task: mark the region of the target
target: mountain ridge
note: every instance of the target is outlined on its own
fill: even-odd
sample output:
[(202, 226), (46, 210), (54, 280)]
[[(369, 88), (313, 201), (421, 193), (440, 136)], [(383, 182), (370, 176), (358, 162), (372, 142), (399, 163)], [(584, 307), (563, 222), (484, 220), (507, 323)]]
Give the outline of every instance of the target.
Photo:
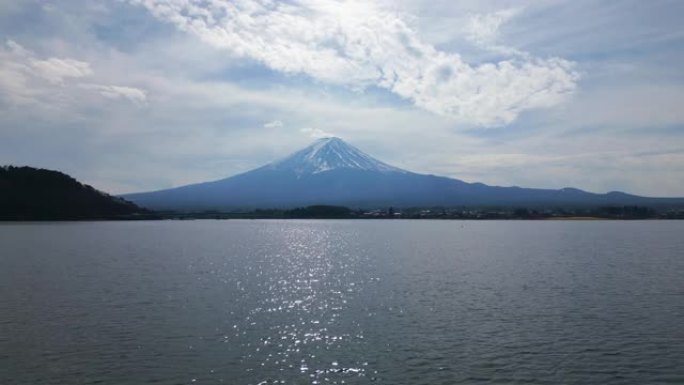
[(684, 199), (674, 198), (647, 198), (620, 192), (597, 194), (570, 187), (556, 190), (516, 187), (489, 186), (479, 182), (469, 183), (455, 178), (415, 173), (395, 167), (374, 158), (342, 140), (334, 137), (320, 139), (308, 146), (284, 158), (252, 170), (219, 180), (142, 193), (126, 194), (122, 196), (144, 207), (161, 210), (226, 210), (264, 208), (287, 208), (320, 204), (367, 208), (392, 206), (397, 207), (442, 206), (582, 206), (637, 204), (660, 205), (684, 205)]

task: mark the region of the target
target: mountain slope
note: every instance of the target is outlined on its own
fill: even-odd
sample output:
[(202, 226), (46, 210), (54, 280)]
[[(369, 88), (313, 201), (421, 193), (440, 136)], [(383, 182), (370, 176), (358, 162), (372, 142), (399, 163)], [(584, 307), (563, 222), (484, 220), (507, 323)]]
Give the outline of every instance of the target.
[(354, 207), (466, 206), (503, 205), (549, 205), (562, 206), (569, 205), (680, 204), (684, 200), (647, 198), (620, 193), (594, 194), (571, 188), (556, 190), (489, 186), (479, 183), (467, 183), (456, 179), (414, 173), (394, 167), (373, 158), (338, 138), (325, 138), (283, 159), (245, 173), (217, 181), (190, 185), (161, 191), (125, 195), (126, 198), (142, 206), (157, 209), (186, 210), (222, 210), (256, 208), (284, 208), (316, 204), (343, 205)]
[(101, 192), (87, 185), (82, 184), (65, 174), (55, 171), (26, 167), (0, 166), (0, 220), (32, 220), (55, 219), (109, 219), (139, 213), (146, 211), (127, 201)]

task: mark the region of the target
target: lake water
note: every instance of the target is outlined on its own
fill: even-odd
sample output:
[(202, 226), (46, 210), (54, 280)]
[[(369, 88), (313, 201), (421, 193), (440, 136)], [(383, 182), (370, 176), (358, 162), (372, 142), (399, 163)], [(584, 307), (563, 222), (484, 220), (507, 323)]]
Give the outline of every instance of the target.
[(179, 221), (0, 224), (0, 383), (5, 384), (443, 384), (649, 384), (684, 383), (684, 221), (385, 221), (381, 220), (231, 221)]

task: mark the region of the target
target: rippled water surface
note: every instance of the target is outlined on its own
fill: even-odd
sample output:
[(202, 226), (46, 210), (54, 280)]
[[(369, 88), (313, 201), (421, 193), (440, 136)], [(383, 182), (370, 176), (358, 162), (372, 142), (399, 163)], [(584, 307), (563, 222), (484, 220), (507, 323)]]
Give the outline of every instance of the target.
[(684, 383), (684, 222), (652, 221), (541, 222), (537, 221), (197, 221), (0, 224), (0, 383), (5, 384), (380, 384), (456, 384), (460, 383), (543, 384), (633, 384)]

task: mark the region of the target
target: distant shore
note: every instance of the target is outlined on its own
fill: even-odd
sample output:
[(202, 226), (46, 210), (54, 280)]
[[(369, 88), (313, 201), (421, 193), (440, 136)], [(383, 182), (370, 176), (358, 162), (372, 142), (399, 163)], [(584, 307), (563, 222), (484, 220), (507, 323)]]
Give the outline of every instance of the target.
[(260, 209), (226, 212), (217, 211), (185, 212), (156, 212), (165, 219), (425, 219), (448, 220), (597, 220), (601, 219), (618, 220), (653, 219), (684, 219), (684, 210), (678, 209), (658, 210), (650, 207), (630, 206), (559, 208), (492, 207), (476, 208), (469, 207), (453, 208), (434, 207), (426, 208), (399, 208), (353, 209), (341, 206), (316, 205), (292, 209)]
[(579, 221), (604, 220), (635, 220), (684, 219), (684, 209), (673, 209), (657, 210), (653, 208), (636, 206), (616, 206), (585, 208), (512, 208), (508, 207), (480, 208), (443, 208), (439, 207), (419, 208), (353, 209), (341, 206), (315, 205), (290, 209), (264, 209), (225, 211), (212, 210), (196, 211), (148, 211), (129, 214), (100, 216), (86, 215), (29, 215), (9, 216), (0, 214), (0, 221), (83, 221), (106, 220), (183, 220), (206, 219), (220, 220), (239, 219), (374, 219), (381, 220), (385, 219), (476, 220), (556, 220)]
[(639, 221), (678, 220), (684, 220), (684, 218), (619, 218), (597, 217), (559, 217), (537, 218), (373, 218), (351, 217), (344, 218), (332, 217), (261, 217), (231, 216), (199, 216), (183, 215), (179, 216), (128, 217), (108, 218), (30, 218), (13, 219), (0, 218), (0, 223), (54, 222), (117, 222), (158, 221), (183, 221), (206, 220), (248, 220), (252, 221), (267, 220), (331, 220), (372, 220), (376, 221), (389, 220), (398, 221), (405, 220), (459, 221)]

